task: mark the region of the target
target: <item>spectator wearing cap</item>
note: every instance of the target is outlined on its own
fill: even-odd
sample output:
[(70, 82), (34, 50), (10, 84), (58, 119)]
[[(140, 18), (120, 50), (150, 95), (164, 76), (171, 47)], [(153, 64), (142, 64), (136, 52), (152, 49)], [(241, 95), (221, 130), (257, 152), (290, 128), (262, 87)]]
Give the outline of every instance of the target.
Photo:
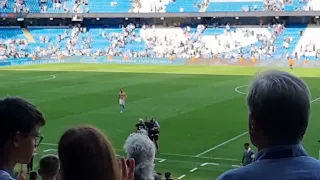
[(312, 157), (308, 156), (301, 143), (308, 125), (310, 110), (310, 93), (308, 87), (301, 79), (283, 71), (273, 70), (261, 73), (256, 77), (249, 88), (247, 97), (249, 133), (252, 144), (256, 146), (258, 150), (256, 161), (246, 166), (223, 173), (217, 180), (270, 180), (291, 179), (289, 180), (308, 179), (320, 179), (320, 162)]

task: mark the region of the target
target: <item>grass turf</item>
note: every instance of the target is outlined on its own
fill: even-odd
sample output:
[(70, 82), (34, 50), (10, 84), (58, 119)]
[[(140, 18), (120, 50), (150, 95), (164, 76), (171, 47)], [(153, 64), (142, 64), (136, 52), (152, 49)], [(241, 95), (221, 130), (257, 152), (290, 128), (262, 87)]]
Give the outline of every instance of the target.
[[(119, 155), (124, 155), (122, 148), (127, 136), (133, 131), (139, 117), (152, 116), (157, 118), (161, 126), (160, 145), (160, 153), (156, 168), (160, 172), (171, 171), (175, 178), (186, 175), (183, 179), (201, 180), (215, 178), (225, 171), (240, 163), (244, 143), (249, 141), (248, 135), (243, 133), (247, 131), (247, 112), (244, 99), (245, 95), (235, 91), (236, 87), (248, 84), (253, 74), (262, 69), (250, 67), (223, 67), (201, 66), (153, 66), (131, 65), (71, 64), (51, 64), (49, 65), (40, 65), (5, 67), (0, 68), (0, 96), (18, 95), (29, 99), (43, 110), (47, 118), (47, 124), (43, 129), (44, 143), (39, 147), (37, 161), (41, 155), (48, 153), (55, 153), (57, 143), (62, 132), (68, 127), (79, 124), (90, 124), (98, 127), (104, 131), (111, 140)], [(315, 101), (312, 105), (312, 117), (307, 134), (303, 143), (311, 156), (318, 157), (319, 147), (317, 133), (319, 129), (320, 110), (320, 101)], [(320, 74), (319, 69), (295, 69), (291, 72), (302, 77), (308, 84), (312, 93), (313, 99), (320, 97), (320, 90), (317, 78)], [(128, 95), (127, 110), (121, 115), (118, 104), (117, 95), (120, 88), (124, 88)], [(218, 147), (215, 147), (239, 135), (243, 134), (237, 138)], [(236, 89), (241, 92), (246, 92), (246, 86)], [(204, 153), (208, 148), (213, 150)], [(211, 163), (202, 167), (203, 163)], [(198, 169), (190, 172), (194, 168)]]

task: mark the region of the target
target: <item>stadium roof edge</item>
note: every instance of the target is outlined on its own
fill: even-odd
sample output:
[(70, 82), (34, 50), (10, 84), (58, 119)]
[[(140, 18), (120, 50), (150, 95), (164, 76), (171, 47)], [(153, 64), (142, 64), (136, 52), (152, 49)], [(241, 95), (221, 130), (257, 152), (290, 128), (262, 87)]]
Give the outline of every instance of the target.
[(200, 12), (190, 13), (186, 12), (182, 13), (1, 13), (0, 16), (2, 18), (71, 18), (76, 15), (83, 18), (140, 18), (179, 18), (184, 17), (188, 18), (193, 17), (295, 17), (300, 16), (311, 17), (320, 16), (320, 11), (297, 11), (291, 12), (279, 11), (277, 12)]

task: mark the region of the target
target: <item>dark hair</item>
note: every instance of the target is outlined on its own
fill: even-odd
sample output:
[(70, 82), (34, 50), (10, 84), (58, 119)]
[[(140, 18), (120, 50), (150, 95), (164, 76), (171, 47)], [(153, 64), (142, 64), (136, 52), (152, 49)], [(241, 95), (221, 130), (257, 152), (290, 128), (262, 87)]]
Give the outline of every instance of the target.
[(37, 178), (38, 174), (37, 172), (33, 171), (31, 171), (29, 175), (29, 179), (31, 180), (35, 180)]
[(46, 155), (41, 158), (39, 164), (40, 172), (41, 174), (39, 175), (44, 176), (53, 177), (57, 175), (58, 174), (59, 166), (59, 159), (56, 155), (48, 154), (50, 155)]
[(250, 144), (249, 143), (245, 143), (244, 146), (249, 146)]
[(267, 71), (260, 74), (256, 77), (248, 91), (247, 102), (250, 114), (250, 119), (255, 119), (260, 129), (259, 129), (268, 140), (275, 145), (295, 144), (301, 141), (308, 125), (310, 109), (310, 93), (306, 84), (299, 78), (284, 71), (274, 70)]
[(38, 125), (42, 126), (45, 125), (45, 119), (42, 113), (38, 110), (36, 106), (25, 100), (21, 98), (17, 97), (7, 97), (4, 99), (0, 100), (0, 117), (1, 121), (0, 124), (0, 147), (3, 147), (12, 136), (18, 131), (23, 133), (28, 134)]
[(171, 173), (169, 172), (165, 172), (164, 177), (166, 178), (170, 178), (171, 177)]
[(117, 161), (115, 152), (113, 146), (107, 138), (102, 132), (95, 128), (88, 126), (81, 126), (68, 129), (62, 136), (59, 143), (58, 148), (58, 152), (60, 160), (61, 171), (60, 178), (67, 180), (86, 180), (90, 179), (99, 180), (120, 180), (120, 174), (119, 165)]

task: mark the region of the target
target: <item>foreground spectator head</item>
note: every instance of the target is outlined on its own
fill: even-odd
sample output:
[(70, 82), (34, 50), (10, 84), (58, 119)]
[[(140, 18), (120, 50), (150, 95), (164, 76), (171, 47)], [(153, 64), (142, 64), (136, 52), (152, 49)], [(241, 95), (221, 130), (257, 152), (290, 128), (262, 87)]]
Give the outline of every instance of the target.
[(155, 155), (156, 149), (154, 144), (149, 138), (149, 137), (143, 134), (137, 133), (132, 133), (127, 139), (124, 146), (125, 152), (127, 153), (127, 157), (128, 159), (133, 158), (135, 161), (135, 165), (136, 165), (135, 170), (134, 177), (135, 175), (135, 180), (144, 180), (155, 179), (154, 174), (154, 165)]
[(7, 97), (7, 98), (0, 100), (0, 152), (1, 150), (0, 159), (0, 179), (9, 178), (3, 176), (12, 176), (14, 167), (17, 163), (24, 164), (28, 164), (31, 160), (36, 148), (42, 141), (42, 136), (40, 136), (40, 128), (45, 124), (45, 120), (43, 114), (38, 110), (36, 106), (25, 100), (21, 98), (15, 97)]
[(41, 158), (39, 164), (39, 174), (42, 178), (42, 180), (55, 180), (58, 175), (59, 167), (59, 160), (58, 156), (50, 154), (48, 155), (46, 155)]
[(254, 162), (249, 165), (236, 169), (231, 170), (221, 175), (217, 180), (229, 180), (238, 179), (248, 180), (285, 179), (289, 179), (293, 180), (304, 179), (320, 179), (320, 161), (309, 156), (300, 143), (303, 138), (308, 124), (310, 108), (310, 95), (308, 87), (301, 79), (283, 71), (274, 70), (263, 72), (257, 76), (248, 90), (247, 101), (249, 112), (249, 132), (252, 143), (259, 149)]
[(165, 178), (165, 180), (172, 180), (171, 175), (171, 173), (169, 172), (165, 172), (164, 176)]
[(29, 180), (37, 180), (38, 178), (38, 173), (34, 171), (31, 171), (29, 175)]
[(305, 133), (308, 124), (310, 109), (310, 95), (308, 87), (301, 79), (283, 71), (274, 70), (270, 71), (267, 71), (260, 74), (256, 77), (249, 88), (247, 98), (247, 104), (249, 112), (249, 131), (252, 143), (260, 149), (270, 146), (279, 145), (291, 145), (300, 143)]
[(68, 129), (62, 136), (59, 142), (58, 147), (58, 152), (60, 160), (60, 178), (63, 180), (90, 180), (88, 179), (97, 180), (120, 180), (120, 174), (119, 165), (117, 161), (115, 152), (113, 146), (107, 138), (102, 132), (95, 128), (88, 126), (80, 126)]

